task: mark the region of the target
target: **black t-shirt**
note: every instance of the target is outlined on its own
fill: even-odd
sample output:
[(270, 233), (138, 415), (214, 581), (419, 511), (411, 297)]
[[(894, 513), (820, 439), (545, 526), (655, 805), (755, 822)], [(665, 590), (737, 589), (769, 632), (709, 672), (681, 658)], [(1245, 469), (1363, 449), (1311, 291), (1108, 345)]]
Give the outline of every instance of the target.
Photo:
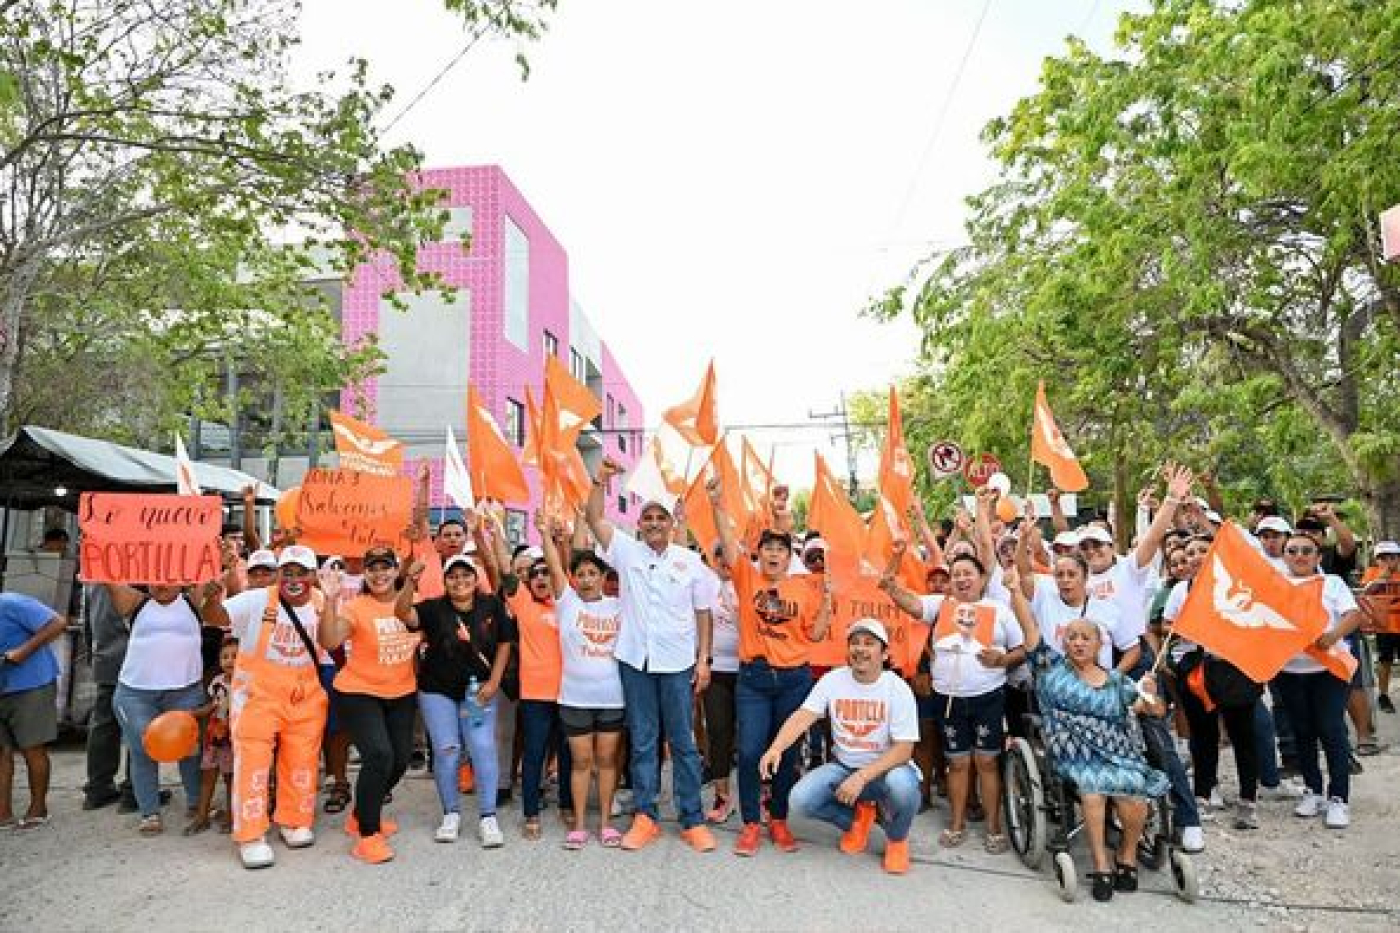
[(446, 596), (422, 602), (416, 607), (422, 633), (419, 651), (418, 684), (420, 690), (443, 695), (459, 700), (464, 698), (468, 683), (474, 675), (482, 684), (489, 679), (497, 647), (504, 642), (514, 643), (518, 640), (517, 629), (499, 598), (494, 595), (477, 594), (470, 609), (458, 610)]
[(1357, 568), (1357, 552), (1353, 551), (1351, 555), (1343, 556), (1339, 554), (1335, 545), (1328, 545), (1321, 549), (1320, 568), (1323, 573), (1339, 576), (1350, 585)]

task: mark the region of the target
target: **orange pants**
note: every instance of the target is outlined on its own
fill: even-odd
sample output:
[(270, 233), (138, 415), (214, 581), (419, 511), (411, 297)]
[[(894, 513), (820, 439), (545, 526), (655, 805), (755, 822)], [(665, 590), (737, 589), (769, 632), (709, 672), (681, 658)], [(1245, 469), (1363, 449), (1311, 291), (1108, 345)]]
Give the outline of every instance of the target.
[(269, 830), (268, 779), (275, 747), (277, 756), (277, 793), (275, 822), (286, 827), (311, 827), (314, 822), (320, 751), (327, 717), (328, 701), (313, 666), (293, 676), (264, 676), (266, 672), (248, 673), (241, 671), (235, 676), (231, 720), (235, 764), (233, 786), (233, 840), (239, 844), (260, 838)]

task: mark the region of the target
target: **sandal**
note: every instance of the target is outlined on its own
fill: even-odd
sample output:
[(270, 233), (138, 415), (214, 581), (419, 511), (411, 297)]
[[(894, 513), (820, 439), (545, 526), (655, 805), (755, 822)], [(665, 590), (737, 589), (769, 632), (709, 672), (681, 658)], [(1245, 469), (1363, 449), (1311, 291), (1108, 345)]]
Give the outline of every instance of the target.
[(532, 817), (525, 820), (523, 828), (523, 835), (525, 839), (533, 841), (540, 840), (542, 833), (541, 820), (537, 817)]
[(50, 816), (47, 814), (41, 816), (20, 818), (15, 825), (18, 830), (28, 830), (42, 827), (50, 822)]
[(945, 848), (956, 848), (964, 843), (966, 836), (965, 830), (956, 830), (949, 828), (943, 830), (939, 836), (939, 845)]
[(1380, 753), (1381, 748), (1378, 742), (1374, 739), (1368, 739), (1359, 742), (1356, 751), (1357, 755), (1365, 757), (1374, 756)]
[(1119, 863), (1115, 866), (1114, 879), (1114, 889), (1121, 892), (1130, 893), (1138, 890), (1138, 870), (1136, 866)]
[(1005, 853), (1010, 847), (1008, 835), (999, 833), (988, 833), (985, 838), (984, 843), (984, 848), (987, 853), (995, 855)]
[(623, 837), (622, 833), (609, 826), (602, 828), (599, 835), (601, 844), (604, 848), (620, 848)]
[(1086, 875), (1091, 882), (1091, 893), (1094, 901), (1106, 902), (1112, 899), (1115, 888), (1115, 873), (1107, 871), (1102, 872), (1090, 872)]
[(323, 809), (326, 814), (337, 814), (343, 812), (350, 803), (352, 795), (351, 788), (348, 782), (334, 782), (327, 793), (327, 797)]
[(150, 837), (163, 834), (163, 823), (161, 817), (157, 814), (152, 815), (143, 817), (138, 824), (138, 831), (140, 835)]
[(570, 851), (576, 851), (584, 849), (591, 838), (588, 832), (580, 830), (569, 831), (566, 836), (563, 844), (563, 848)]

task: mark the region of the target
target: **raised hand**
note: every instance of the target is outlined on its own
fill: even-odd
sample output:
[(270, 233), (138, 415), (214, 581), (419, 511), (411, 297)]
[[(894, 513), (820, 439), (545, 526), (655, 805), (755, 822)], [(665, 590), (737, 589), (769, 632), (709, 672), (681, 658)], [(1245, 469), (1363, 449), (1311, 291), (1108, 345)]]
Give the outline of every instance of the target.
[(341, 571), (328, 567), (323, 567), (318, 572), (318, 582), (323, 595), (330, 600), (338, 599), (343, 591), (343, 575)]

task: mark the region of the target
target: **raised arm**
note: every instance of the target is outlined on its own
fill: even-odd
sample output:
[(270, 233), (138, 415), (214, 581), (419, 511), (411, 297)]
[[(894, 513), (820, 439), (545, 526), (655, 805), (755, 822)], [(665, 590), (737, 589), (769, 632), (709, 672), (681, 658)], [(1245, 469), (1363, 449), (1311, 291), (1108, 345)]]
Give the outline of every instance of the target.
[(103, 583), (111, 601), (114, 611), (123, 618), (129, 619), (147, 597), (145, 593), (124, 584), (112, 583)]
[(898, 571), (908, 543), (901, 538), (896, 538), (893, 545), (891, 558), (881, 576), (878, 585), (900, 609), (916, 619), (923, 619), (923, 603), (919, 597), (905, 588), (898, 580)]
[(397, 582), (398, 587), (394, 605), (395, 617), (411, 631), (418, 631), (419, 624), (414, 604), (418, 581), (425, 568), (424, 562), (411, 556), (401, 564)]
[(976, 495), (977, 511), (974, 530), (975, 534), (974, 541), (979, 559), (984, 566), (990, 570), (997, 564), (996, 551), (991, 529), (994, 515), (994, 506), (997, 493), (985, 485), (977, 490)]
[(541, 545), (551, 580), (551, 591), (556, 599), (563, 595), (568, 583), (567, 575), (555, 537), (561, 530), (544, 517), (542, 510), (537, 510), (535, 514), (535, 525), (541, 536)]
[(808, 631), (809, 638), (815, 643), (823, 641), (829, 631), (833, 610), (833, 593), (832, 574), (823, 572), (821, 587), (822, 594), (819, 607)]
[(243, 533), (247, 552), (250, 553), (262, 547), (257, 520), (256, 484), (248, 484), (242, 488), (243, 516)]
[(351, 626), (349, 620), (342, 617), (340, 612), (343, 593), (343, 575), (341, 571), (324, 566), (318, 573), (319, 585), (324, 597), (324, 603), (320, 616), (317, 632), (317, 641), (323, 649), (331, 650), (342, 645), (349, 636)]
[[(1018, 536), (1015, 554), (1016, 577), (1019, 581), (1019, 589), (1024, 598), (1029, 599), (1034, 596), (1036, 586), (1032, 552), (1033, 544), (1038, 535), (1034, 520), (1034, 507), (1028, 500), (1026, 509), (1027, 513), (1027, 521), (1022, 533)], [(1003, 584), (1009, 589), (1013, 588), (1012, 580), (1004, 577)]]
[(1071, 530), (1068, 521), (1064, 513), (1061, 498), (1061, 491), (1054, 487), (1046, 490), (1046, 495), (1050, 508), (1051, 526), (1057, 534)]
[(718, 532), (721, 548), (720, 559), (726, 567), (733, 567), (738, 560), (745, 558), (735, 539), (729, 518), (722, 506), (723, 491), (720, 477), (717, 470), (706, 483), (706, 490), (710, 503), (714, 522)]
[(1162, 473), (1166, 481), (1167, 493), (1151, 523), (1134, 550), (1133, 557), (1138, 570), (1150, 565), (1167, 532), (1173, 527), (1178, 506), (1189, 495), (1194, 479), (1194, 474), (1189, 468), (1169, 462), (1162, 466)]
[(429, 520), (430, 510), (430, 503), (431, 469), (427, 460), (420, 462), (416, 474), (415, 491), (411, 523), (420, 540), (427, 540), (431, 537)]
[(1021, 628), (1025, 651), (1029, 654), (1040, 644), (1041, 638), (1039, 627), (1032, 611), (1026, 594), (1018, 579), (1019, 571), (1013, 570), (1006, 573), (1004, 583), (1012, 595), (1011, 610)]
[(946, 558), (943, 550), (931, 528), (921, 499), (915, 497), (910, 509), (910, 522), (916, 528), (929, 555), (928, 562), (930, 566), (935, 567), (946, 564)]
[(1336, 537), (1336, 552), (1339, 557), (1348, 558), (1355, 554), (1357, 547), (1357, 542), (1353, 533), (1330, 503), (1323, 503), (1314, 507), (1315, 514), (1332, 529)]
[(611, 523), (604, 517), (604, 499), (608, 482), (613, 476), (620, 475), (623, 471), (623, 467), (611, 458), (604, 457), (592, 485), (585, 509), (585, 519), (594, 536), (605, 551), (610, 548), (615, 530)]

